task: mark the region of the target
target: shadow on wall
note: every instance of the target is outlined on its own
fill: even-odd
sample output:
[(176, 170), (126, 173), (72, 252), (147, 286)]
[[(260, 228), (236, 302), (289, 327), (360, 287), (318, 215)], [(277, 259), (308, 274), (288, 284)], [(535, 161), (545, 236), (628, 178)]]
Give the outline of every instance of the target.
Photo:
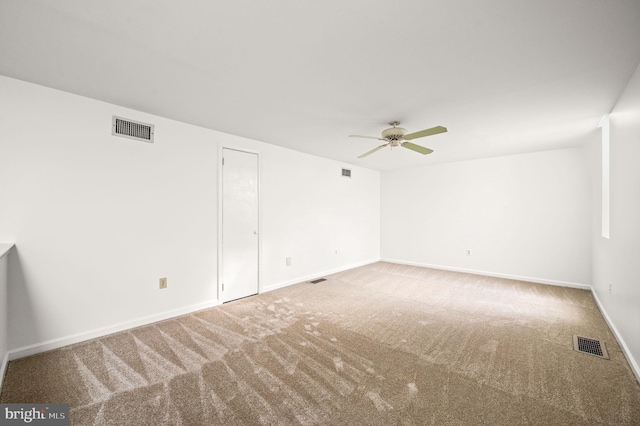
[(40, 337), (38, 331), (35, 326), (35, 321), (36, 313), (33, 306), (32, 297), (29, 291), (29, 286), (24, 274), (20, 257), (20, 252), (16, 244), (9, 254), (8, 259), (7, 307), (8, 313), (8, 350), (11, 351), (23, 346), (25, 341), (33, 341), (38, 342)]

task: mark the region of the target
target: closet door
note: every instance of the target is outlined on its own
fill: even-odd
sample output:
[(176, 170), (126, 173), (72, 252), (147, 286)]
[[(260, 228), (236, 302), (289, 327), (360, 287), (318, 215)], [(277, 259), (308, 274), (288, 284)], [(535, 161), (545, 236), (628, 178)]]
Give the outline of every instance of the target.
[(259, 240), (258, 236), (259, 212), (259, 191), (258, 154), (223, 148), (222, 181), (222, 284), (221, 288), (222, 302), (225, 302), (257, 294), (259, 289)]

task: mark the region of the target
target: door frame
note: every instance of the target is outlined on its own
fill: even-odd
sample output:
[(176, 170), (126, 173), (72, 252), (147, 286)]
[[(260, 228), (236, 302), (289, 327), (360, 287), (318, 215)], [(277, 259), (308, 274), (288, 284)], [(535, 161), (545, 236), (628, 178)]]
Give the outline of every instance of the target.
[(258, 180), (257, 184), (258, 212), (258, 238), (257, 242), (258, 246), (258, 278), (258, 294), (262, 293), (262, 270), (261, 266), (262, 260), (262, 216), (261, 187), (261, 156), (259, 151), (248, 149), (231, 144), (218, 144), (218, 153), (217, 164), (218, 168), (217, 179), (217, 258), (217, 299), (220, 304), (224, 303), (222, 291), (223, 267), (223, 219), (222, 215), (223, 211), (223, 166), (222, 164), (224, 149), (227, 149), (257, 155), (257, 169)]

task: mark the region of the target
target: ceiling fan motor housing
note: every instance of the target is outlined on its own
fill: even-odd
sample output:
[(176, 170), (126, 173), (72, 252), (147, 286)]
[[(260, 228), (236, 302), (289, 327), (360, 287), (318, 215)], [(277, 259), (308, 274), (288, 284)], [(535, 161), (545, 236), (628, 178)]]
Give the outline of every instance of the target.
[(386, 129), (382, 133), (382, 138), (387, 140), (390, 141), (399, 141), (404, 139), (404, 135), (406, 134), (407, 130), (403, 128), (399, 127), (394, 127)]

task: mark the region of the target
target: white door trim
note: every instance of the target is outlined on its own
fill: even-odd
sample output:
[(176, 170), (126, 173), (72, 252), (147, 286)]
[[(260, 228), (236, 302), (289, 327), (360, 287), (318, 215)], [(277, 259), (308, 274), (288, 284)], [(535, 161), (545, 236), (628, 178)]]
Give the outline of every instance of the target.
[(258, 239), (258, 293), (262, 293), (262, 231), (262, 217), (261, 176), (261, 156), (259, 151), (248, 149), (230, 144), (218, 144), (217, 172), (217, 253), (217, 297), (218, 303), (225, 303), (222, 293), (223, 265), (222, 257), (223, 253), (222, 229), (223, 231), (222, 206), (223, 196), (222, 185), (223, 169), (222, 162), (224, 149), (228, 149), (257, 155), (258, 171)]

